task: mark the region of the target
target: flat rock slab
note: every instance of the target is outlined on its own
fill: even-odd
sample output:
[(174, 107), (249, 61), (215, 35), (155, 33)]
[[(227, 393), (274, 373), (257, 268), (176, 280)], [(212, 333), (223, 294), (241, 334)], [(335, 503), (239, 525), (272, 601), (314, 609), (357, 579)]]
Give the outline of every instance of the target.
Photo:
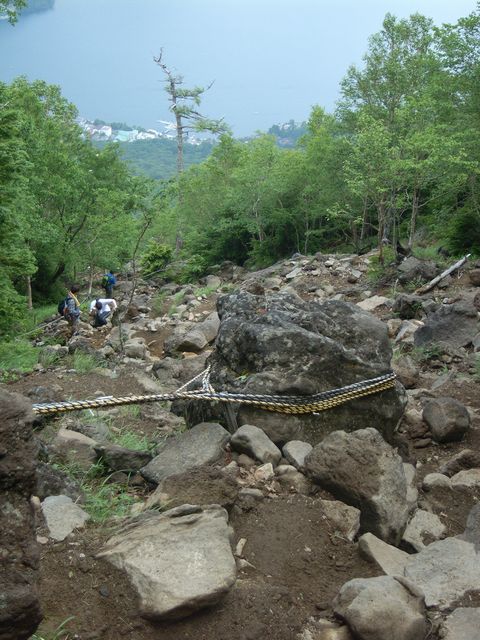
[(231, 530), (228, 525), (227, 511), (217, 505), (204, 507), (184, 505), (161, 514), (152, 512), (143, 514), (126, 526), (109, 540), (98, 556), (107, 560), (126, 573), (139, 594), (141, 614), (146, 618), (155, 620), (183, 618), (202, 608), (217, 603), (234, 585), (236, 578), (236, 567), (230, 544)]
[(405, 570), (405, 576), (421, 589), (425, 595), (425, 603), (427, 607), (449, 608), (458, 600), (468, 593), (474, 591), (480, 591), (480, 555), (476, 553), (475, 544), (456, 538), (448, 538), (430, 544), (418, 554), (414, 555)]
[(169, 438), (165, 443), (158, 448), (158, 455), (148, 464), (139, 471), (147, 480), (157, 484), (163, 479), (186, 471), (195, 467), (214, 463), (220, 459), (224, 453), (225, 445), (230, 441), (230, 435), (219, 423), (201, 423), (176, 437)]
[(43, 514), (45, 518), (49, 532), (50, 537), (57, 541), (62, 541), (77, 528), (81, 528), (90, 517), (87, 513), (76, 504), (68, 497), (63, 494), (58, 496), (49, 496), (41, 503)]
[(359, 550), (362, 555), (377, 566), (385, 575), (392, 575), (403, 576), (405, 569), (411, 558), (409, 554), (387, 543), (370, 533), (367, 533), (359, 538), (358, 545)]
[(458, 608), (453, 611), (446, 619), (442, 627), (442, 640), (477, 640), (480, 636), (480, 608)]

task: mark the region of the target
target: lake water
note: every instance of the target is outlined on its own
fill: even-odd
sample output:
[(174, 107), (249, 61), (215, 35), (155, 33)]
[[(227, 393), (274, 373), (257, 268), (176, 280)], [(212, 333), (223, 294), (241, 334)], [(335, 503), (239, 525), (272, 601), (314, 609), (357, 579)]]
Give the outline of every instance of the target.
[(360, 63), (367, 46), (368, 36), (380, 29), (382, 20), (387, 10), (401, 17), (417, 11), (434, 18), (436, 22), (452, 22), (476, 9), (475, 1), (413, 0), (376, 1), (371, 0), (133, 0), (56, 0), (55, 9), (23, 17), (14, 28), (4, 22), (0, 22), (0, 80), (7, 82), (22, 73), (30, 79), (40, 78), (61, 86), (65, 96), (76, 104), (82, 116), (158, 128), (158, 120), (171, 120), (161, 72), (152, 59), (163, 46), (166, 64), (185, 76), (185, 87), (213, 85), (202, 101), (201, 112), (213, 118), (224, 117), (237, 135), (246, 135), (292, 119), (299, 121), (307, 119), (312, 105), (319, 104), (332, 111), (338, 95), (338, 85), (350, 63)]

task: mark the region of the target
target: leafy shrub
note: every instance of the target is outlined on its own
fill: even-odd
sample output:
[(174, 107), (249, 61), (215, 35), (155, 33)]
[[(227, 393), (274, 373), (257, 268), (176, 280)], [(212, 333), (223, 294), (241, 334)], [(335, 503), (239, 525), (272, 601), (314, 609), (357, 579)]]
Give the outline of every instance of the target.
[(150, 275), (164, 269), (171, 260), (173, 252), (172, 247), (152, 241), (149, 245), (146, 250), (141, 259), (141, 265), (144, 275)]
[(454, 255), (462, 255), (468, 253), (476, 255), (480, 255), (480, 213), (472, 209), (466, 208), (454, 216), (450, 224), (448, 231), (448, 247)]
[(395, 254), (393, 248), (385, 246), (383, 250), (383, 265), (378, 256), (372, 256), (370, 259), (370, 263), (367, 275), (369, 281), (373, 284), (379, 284), (380, 282), (391, 278), (395, 271)]
[(0, 379), (6, 381), (12, 378), (8, 372), (13, 370), (21, 372), (26, 372), (31, 371), (38, 360), (39, 351), (31, 343), (24, 339), (18, 339), (13, 341), (0, 343)]

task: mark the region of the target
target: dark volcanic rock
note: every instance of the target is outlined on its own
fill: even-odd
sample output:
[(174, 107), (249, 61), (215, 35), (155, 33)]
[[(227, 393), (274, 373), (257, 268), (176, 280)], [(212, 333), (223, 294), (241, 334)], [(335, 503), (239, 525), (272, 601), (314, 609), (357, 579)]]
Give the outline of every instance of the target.
[(34, 532), (34, 514), (30, 501), (35, 485), (35, 466), (37, 455), (36, 446), (32, 436), (32, 424), (34, 417), (28, 400), (17, 394), (12, 394), (0, 389), (0, 529), (2, 537), (0, 552), (0, 640), (22, 640), (30, 637), (37, 627), (42, 617), (37, 592), (37, 576), (39, 556)]
[[(218, 391), (225, 390), (255, 394), (306, 396), (379, 376), (390, 371), (391, 350), (386, 325), (354, 305), (342, 301), (306, 302), (291, 293), (274, 294), (266, 298), (243, 292), (222, 296), (217, 303), (221, 324), (212, 361), (211, 382)], [(275, 443), (291, 440), (304, 440), (313, 444), (320, 441), (325, 434), (338, 429), (350, 431), (375, 425), (387, 440), (391, 440), (393, 432), (403, 412), (404, 390), (399, 384), (397, 388), (352, 401), (333, 409), (312, 415), (294, 416), (270, 412), (245, 405), (233, 409), (237, 425), (252, 424), (262, 428)], [(199, 421), (195, 411), (203, 412), (202, 403), (196, 403), (187, 418), (192, 425)], [(223, 406), (214, 407), (210, 402), (209, 412), (216, 411), (219, 421), (225, 423)]]
[(423, 327), (417, 330), (414, 335), (414, 343), (416, 347), (421, 346), (431, 343), (445, 343), (454, 347), (461, 347), (471, 343), (478, 330), (477, 310), (474, 305), (470, 302), (464, 300), (448, 305), (443, 305), (435, 312), (429, 315)]

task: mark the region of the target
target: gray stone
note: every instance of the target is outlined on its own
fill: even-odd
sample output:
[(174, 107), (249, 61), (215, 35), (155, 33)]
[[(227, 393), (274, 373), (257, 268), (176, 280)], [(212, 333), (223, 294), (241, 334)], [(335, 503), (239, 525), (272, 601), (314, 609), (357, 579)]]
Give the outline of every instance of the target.
[(432, 543), (415, 555), (405, 569), (405, 576), (421, 589), (425, 595), (425, 603), (427, 607), (436, 607), (443, 609), (453, 606), (456, 601), (464, 597), (468, 592), (479, 590), (480, 560), (480, 555), (476, 553), (475, 544), (456, 538), (448, 538)]
[(271, 462), (275, 465), (279, 462), (282, 456), (281, 452), (262, 430), (253, 425), (243, 425), (232, 435), (230, 443), (231, 447), (238, 452), (246, 454), (264, 463)]
[(106, 466), (113, 471), (136, 472), (142, 467), (148, 464), (152, 458), (151, 452), (132, 450), (114, 444), (96, 445), (95, 450)]
[(480, 504), (475, 504), (472, 508), (469, 513), (467, 519), (466, 527), (464, 532), (461, 537), (467, 541), (474, 544), (477, 551), (477, 553), (480, 549)]
[(405, 552), (393, 546), (386, 543), (371, 533), (366, 533), (359, 538), (358, 547), (361, 554), (367, 559), (375, 564), (384, 574), (394, 576), (403, 576), (405, 568), (410, 560), (411, 556)]
[(451, 477), (451, 484), (454, 489), (468, 489), (473, 488), (480, 487), (480, 469), (470, 469), (461, 471)]
[(48, 496), (42, 503), (42, 509), (49, 532), (49, 536), (56, 541), (62, 541), (77, 528), (82, 528), (87, 520), (91, 517), (68, 497), (64, 495), (57, 496)]
[(415, 333), (414, 342), (415, 346), (419, 347), (431, 343), (446, 343), (453, 347), (462, 347), (468, 345), (478, 331), (477, 310), (471, 302), (462, 300), (453, 304), (443, 305), (435, 312), (428, 316), (424, 326)]
[(478, 268), (469, 271), (469, 278), (472, 285), (476, 286), (480, 286), (480, 268)]
[(83, 419), (73, 418), (66, 418), (62, 423), (62, 427), (82, 434), (97, 442), (106, 442), (110, 437), (110, 432), (106, 423), (98, 416), (87, 416)]
[(80, 467), (85, 470), (89, 469), (91, 465), (95, 463), (97, 456), (94, 447), (98, 444), (95, 440), (77, 432), (61, 428), (53, 441), (51, 448), (54, 453), (63, 461), (67, 463), (73, 462)]
[(424, 640), (427, 628), (424, 605), (421, 598), (414, 590), (410, 590), (392, 576), (381, 576), (375, 578), (351, 580), (343, 585), (333, 604), (335, 613), (347, 622), (354, 635), (363, 640)]
[(457, 608), (449, 615), (443, 623), (441, 629), (441, 636), (442, 640), (478, 640), (480, 636), (480, 608), (470, 607), (472, 608)]
[(386, 541), (395, 544), (399, 543), (408, 518), (407, 483), (401, 458), (391, 446), (387, 444), (375, 429), (369, 428), (349, 434), (343, 431), (336, 431), (325, 438), (320, 444), (316, 445), (305, 461), (306, 473), (316, 482), (327, 489), (337, 498), (360, 509), (361, 513), (361, 528), (363, 532), (369, 531)]
[[(281, 293), (269, 295), (267, 307), (264, 299), (243, 291), (219, 297), (217, 304), (221, 324), (211, 362), (211, 382), (218, 391), (275, 395), (310, 395), (381, 375), (390, 369), (391, 351), (386, 325), (355, 305), (340, 301), (306, 302), (293, 294)], [(236, 408), (238, 424), (253, 424), (265, 431), (272, 441), (282, 444), (291, 440), (303, 440), (312, 444), (318, 442), (328, 433), (337, 429), (353, 430), (377, 424), (387, 440), (391, 440), (403, 410), (405, 400), (403, 387), (398, 387), (349, 402), (314, 415), (287, 416), (244, 405)], [(202, 403), (188, 405), (189, 424), (193, 424), (204, 409)], [(217, 407), (218, 419), (224, 420), (223, 407)]]
[(139, 471), (148, 480), (157, 484), (163, 479), (172, 475), (178, 474), (192, 468), (216, 462), (224, 455), (225, 445), (230, 441), (230, 434), (220, 425), (216, 423), (201, 423), (189, 430), (173, 438), (168, 439), (158, 447), (157, 456)]
[(429, 400), (423, 410), (423, 418), (430, 428), (434, 440), (438, 442), (450, 442), (460, 440), (464, 436), (470, 425), (470, 416), (465, 406), (455, 399), (446, 397)]
[(305, 476), (293, 467), (291, 467), (292, 470), (275, 477), (284, 489), (304, 495), (310, 495), (313, 489), (312, 484)]
[(401, 343), (412, 344), (414, 343), (416, 333), (424, 326), (423, 322), (419, 320), (404, 320), (401, 325), (395, 339), (395, 343), (403, 342)]
[(301, 441), (293, 440), (295, 441), (290, 441), (285, 444), (282, 449), (283, 456), (295, 467), (300, 470), (303, 470), (306, 456), (312, 451), (312, 446), (308, 443)]
[(324, 515), (323, 517), (330, 523), (331, 527), (343, 537), (352, 542), (355, 538), (360, 528), (360, 511), (354, 507), (348, 505), (340, 501), (319, 499), (319, 503)]
[(131, 338), (125, 342), (123, 348), (125, 356), (130, 358), (144, 360), (146, 357), (148, 352), (146, 344), (144, 338)]
[(125, 573), (139, 594), (141, 615), (152, 620), (174, 619), (183, 618), (207, 606), (214, 605), (224, 597), (235, 583), (236, 567), (230, 544), (231, 531), (228, 525), (227, 511), (217, 505), (202, 507), (185, 505), (162, 513), (146, 512), (126, 526), (109, 540), (98, 556), (107, 560)]
[(205, 280), (207, 288), (212, 288), (216, 289), (220, 287), (222, 283), (221, 278), (215, 275), (207, 275)]
[(438, 270), (436, 265), (433, 261), (427, 260), (421, 260), (413, 256), (409, 256), (398, 266), (399, 276), (399, 280), (402, 284), (417, 280), (429, 281), (437, 275)]
[(450, 478), (442, 474), (438, 473), (432, 473), (425, 476), (422, 483), (422, 487), (425, 491), (429, 491), (434, 490), (438, 488), (442, 488), (451, 489), (451, 483)]
[(391, 300), (383, 296), (374, 295), (374, 297), (368, 298), (357, 303), (358, 307), (365, 311), (372, 311), (382, 306), (391, 306)]
[(415, 483), (416, 475), (416, 471), (414, 466), (407, 463), (403, 463), (403, 466), (407, 483), (407, 498), (408, 512), (411, 513), (417, 507), (418, 497), (418, 490)]
[(208, 343), (212, 342), (217, 336), (220, 325), (220, 320), (217, 312), (215, 311), (210, 314), (205, 320), (197, 325), (198, 330), (202, 332), (205, 338)]
[(415, 387), (417, 384), (419, 379), (420, 369), (410, 356), (403, 356), (392, 362), (392, 368), (400, 381), (408, 389)]
[(36, 483), (34, 494), (41, 500), (53, 495), (65, 495), (77, 502), (84, 502), (83, 493), (81, 487), (64, 472), (44, 462), (39, 461), (37, 466)]
[(450, 477), (454, 475), (460, 471), (472, 468), (480, 468), (480, 452), (469, 449), (464, 449), (455, 455), (440, 467), (440, 473)]
[(440, 539), (444, 535), (446, 528), (437, 515), (421, 509), (418, 509), (407, 525), (402, 538), (402, 541), (410, 545), (417, 551), (421, 551), (425, 546), (435, 540)]

